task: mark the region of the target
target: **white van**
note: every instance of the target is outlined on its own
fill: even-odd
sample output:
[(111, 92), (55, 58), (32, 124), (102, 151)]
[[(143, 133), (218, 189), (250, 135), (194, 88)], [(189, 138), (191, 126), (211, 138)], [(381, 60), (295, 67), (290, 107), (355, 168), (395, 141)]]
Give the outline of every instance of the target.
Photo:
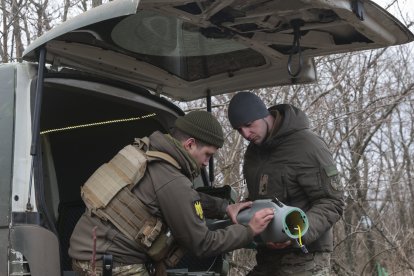
[[(244, 1), (240, 0), (173, 0), (117, 0), (93, 9), (51, 30), (32, 43), (24, 52), (24, 63), (0, 65), (0, 275), (73, 275), (67, 253), (69, 238), (77, 220), (84, 210), (80, 195), (80, 187), (95, 169), (136, 137), (142, 137), (156, 130), (167, 132), (177, 116), (182, 115), (182, 110), (161, 96), (165, 95), (178, 100), (187, 101), (251, 88), (314, 82), (317, 74), (312, 57), (344, 52), (385, 47), (413, 41), (414, 35), (392, 16), (373, 2), (357, 0), (265, 0)], [(189, 274), (212, 275), (222, 272), (218, 266), (210, 272), (206, 272), (210, 264), (203, 266), (193, 260), (183, 266)], [(208, 187), (208, 177), (201, 180)]]

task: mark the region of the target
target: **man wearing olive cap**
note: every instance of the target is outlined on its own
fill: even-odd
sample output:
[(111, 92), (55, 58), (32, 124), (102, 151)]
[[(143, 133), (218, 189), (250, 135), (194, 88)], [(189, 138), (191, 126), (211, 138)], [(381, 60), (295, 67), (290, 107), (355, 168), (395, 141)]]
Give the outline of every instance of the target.
[[(237, 213), (242, 209), (251, 206), (251, 202), (229, 205), (227, 201), (196, 192), (193, 188), (192, 182), (199, 174), (201, 168), (207, 165), (209, 160), (213, 155), (223, 144), (223, 133), (221, 125), (210, 113), (203, 111), (194, 111), (177, 119), (171, 135), (161, 133), (157, 131), (149, 136), (148, 150), (165, 153), (175, 160), (176, 165), (161, 160), (156, 162), (149, 162), (143, 178), (133, 187), (132, 192), (136, 199), (142, 203), (151, 215), (162, 221), (163, 225), (168, 228), (176, 243), (181, 247), (199, 257), (205, 257), (212, 256), (246, 246), (252, 242), (254, 236), (262, 232), (273, 217), (273, 209), (265, 209), (256, 213), (247, 226), (236, 224), (230, 226), (225, 229), (211, 231), (207, 228), (204, 216), (210, 217), (221, 218), (226, 214), (235, 222)], [(69, 254), (73, 260), (73, 268), (79, 275), (92, 275), (95, 260), (97, 274), (102, 272), (102, 258), (110, 254), (113, 258), (113, 266), (112, 275), (149, 275), (144, 264), (150, 262), (149, 254), (136, 241), (129, 238), (110, 222), (101, 219), (87, 212), (80, 219), (73, 232), (70, 242)], [(165, 268), (162, 258), (157, 264), (157, 275), (166, 275)], [(92, 249), (94, 245), (92, 234), (94, 228), (96, 232), (96, 249)]]
[(246, 180), (250, 200), (278, 198), (284, 204), (300, 208), (305, 211), (309, 222), (309, 228), (302, 241), (309, 253), (302, 251), (294, 240), (283, 243), (269, 243), (258, 246), (256, 258), (257, 264), (249, 274), (253, 276), (258, 275), (330, 275), (330, 253), (333, 249), (333, 240), (332, 227), (341, 217), (344, 205), (342, 189), (338, 183), (338, 173), (331, 154), (325, 142), (310, 130), (307, 116), (300, 109), (288, 104), (281, 104), (273, 106), (268, 109), (260, 98), (251, 92), (240, 92), (231, 99), (228, 109), (228, 117), (231, 124), (244, 138), (250, 142), (245, 154), (243, 168), (243, 173)]

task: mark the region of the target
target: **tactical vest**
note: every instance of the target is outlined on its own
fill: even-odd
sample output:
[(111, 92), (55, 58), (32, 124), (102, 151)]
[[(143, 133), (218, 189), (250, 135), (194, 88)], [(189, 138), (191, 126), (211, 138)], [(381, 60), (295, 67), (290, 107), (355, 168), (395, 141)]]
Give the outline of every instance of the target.
[(126, 146), (120, 151), (107, 163), (98, 168), (86, 182), (81, 189), (81, 195), (89, 213), (97, 216), (104, 221), (109, 221), (121, 232), (130, 239), (134, 241), (155, 261), (159, 261), (165, 257), (165, 255), (170, 254), (172, 236), (166, 231), (166, 227), (159, 218), (152, 216), (145, 205), (132, 193), (132, 189), (137, 185), (144, 175), (147, 167), (147, 163), (156, 160), (164, 160), (178, 169), (181, 169), (177, 161), (167, 154), (162, 152), (146, 150), (149, 148), (149, 140), (147, 137), (142, 139), (136, 139), (134, 144)]

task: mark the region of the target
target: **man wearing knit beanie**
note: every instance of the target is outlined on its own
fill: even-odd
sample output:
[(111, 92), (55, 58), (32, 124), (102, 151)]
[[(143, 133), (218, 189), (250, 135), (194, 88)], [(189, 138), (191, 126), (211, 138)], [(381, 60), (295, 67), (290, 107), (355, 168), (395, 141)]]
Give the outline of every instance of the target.
[(308, 253), (297, 246), (295, 241), (288, 240), (284, 243), (270, 243), (258, 245), (256, 257), (257, 264), (248, 275), (252, 276), (265, 275), (330, 275), (330, 256), (333, 249), (333, 240), (332, 227), (340, 218), (343, 212), (343, 193), (338, 181), (338, 172), (330, 152), (325, 142), (309, 129), (309, 120), (303, 111), (289, 104), (281, 104), (273, 106), (268, 109), (258, 96), (249, 92), (240, 92), (231, 99), (228, 109), (228, 118), (232, 127), (238, 131), (244, 138), (250, 142), (244, 157), (243, 172), (246, 182), (250, 200), (277, 198), (285, 204), (300, 208), (305, 211), (309, 221), (309, 229), (301, 240)]
[[(87, 212), (82, 217), (76, 226), (71, 238), (69, 253), (72, 258), (74, 270), (80, 275), (92, 275), (87, 273), (102, 271), (102, 259), (104, 255), (112, 255), (114, 263), (113, 272), (117, 274), (121, 272), (130, 275), (149, 276), (145, 264), (152, 261), (155, 265), (156, 275), (166, 275), (166, 266), (174, 266), (184, 251), (190, 251), (194, 256), (208, 257), (251, 245), (254, 237), (262, 232), (273, 218), (273, 210), (269, 208), (258, 211), (252, 218), (248, 225), (237, 224), (236, 217), (240, 210), (251, 206), (252, 202), (246, 202), (229, 205), (227, 200), (210, 196), (196, 191), (193, 187), (193, 181), (199, 174), (202, 167), (207, 166), (209, 160), (218, 149), (224, 145), (223, 132), (220, 123), (207, 111), (193, 111), (177, 119), (171, 135), (156, 131), (149, 136), (135, 141), (137, 146), (147, 152), (147, 157), (152, 159), (146, 163), (145, 175), (137, 183), (128, 189), (131, 193), (127, 210), (116, 208), (116, 214), (130, 214), (128, 224), (143, 226), (132, 233), (126, 233), (118, 226)], [(226, 215), (236, 224), (214, 231), (208, 229), (204, 218), (214, 218), (221, 219)], [(96, 229), (96, 249), (92, 250), (91, 229)], [(142, 246), (140, 236), (149, 235), (151, 239)], [(96, 271), (91, 271), (91, 259), (96, 255)], [(138, 208), (131, 214), (129, 206), (135, 206), (135, 202), (145, 207)], [(147, 223), (143, 223), (142, 218), (149, 217), (157, 222)], [(123, 163), (127, 155), (119, 156)], [(129, 166), (126, 171), (132, 171), (133, 167)], [(135, 151), (128, 149), (128, 155)], [(138, 242), (130, 237), (138, 238)], [(124, 179), (126, 174), (121, 174)]]
[(175, 127), (180, 130), (197, 139), (205, 143), (221, 148), (223, 145), (224, 141), (222, 128), (219, 122), (215, 119), (211, 113), (203, 111), (193, 111), (184, 116), (178, 118), (175, 123)]
[[(262, 100), (255, 94), (248, 92), (240, 92), (231, 99), (228, 109), (228, 118), (233, 128), (238, 130), (243, 137), (256, 144), (260, 144), (267, 138), (274, 123), (274, 118), (269, 112)], [(250, 132), (245, 134), (246, 125), (249, 125)], [(252, 123), (255, 125), (250, 126)]]

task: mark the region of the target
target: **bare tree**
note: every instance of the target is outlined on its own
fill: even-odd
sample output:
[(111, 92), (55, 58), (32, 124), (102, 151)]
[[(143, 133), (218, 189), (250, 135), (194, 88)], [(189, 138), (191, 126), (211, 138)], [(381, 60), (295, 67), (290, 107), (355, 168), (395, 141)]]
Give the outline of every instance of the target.
[(4, 63), (8, 62), (8, 32), (8, 23), (8, 11), (9, 9), (5, 0), (1, 0), (2, 21), (1, 41), (2, 41), (1, 45), (1, 50), (0, 55), (1, 53), (2, 62)]

